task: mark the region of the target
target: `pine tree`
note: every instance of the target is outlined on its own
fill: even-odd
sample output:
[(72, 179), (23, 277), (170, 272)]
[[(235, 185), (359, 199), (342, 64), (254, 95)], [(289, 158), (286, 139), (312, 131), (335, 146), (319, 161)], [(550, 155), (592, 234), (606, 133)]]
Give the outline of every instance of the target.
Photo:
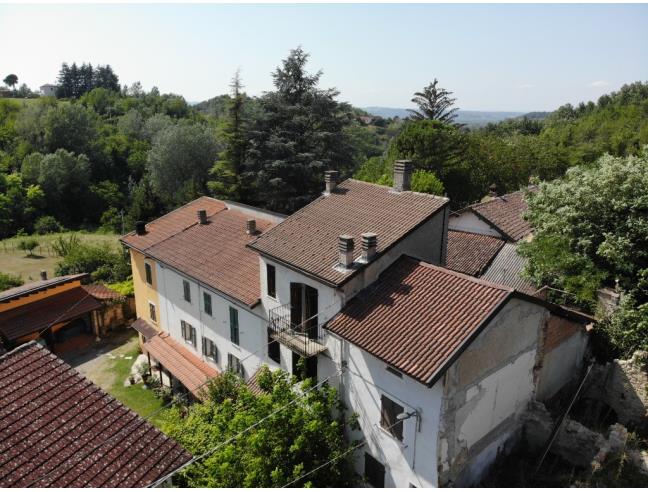
[(419, 110), (409, 110), (412, 119), (419, 120), (425, 119), (436, 120), (448, 124), (453, 124), (458, 127), (463, 125), (456, 124), (454, 121), (457, 115), (458, 108), (453, 108), (456, 98), (449, 97), (454, 93), (442, 88), (437, 88), (438, 81), (435, 77), (434, 81), (424, 88), (422, 92), (416, 92), (413, 99), (411, 101), (418, 106)]

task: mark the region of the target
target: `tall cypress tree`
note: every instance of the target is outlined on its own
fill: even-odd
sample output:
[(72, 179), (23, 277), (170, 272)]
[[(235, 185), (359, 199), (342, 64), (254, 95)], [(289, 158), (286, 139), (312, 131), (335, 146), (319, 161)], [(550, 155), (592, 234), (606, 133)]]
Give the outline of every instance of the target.
[(291, 51), (289, 55), (273, 73), (275, 89), (261, 97), (260, 102), (263, 113), (256, 119), (248, 132), (248, 147), (242, 173), (242, 180), (252, 187), (243, 199), (283, 213), (290, 213), (310, 202), (321, 193), (323, 186), (323, 174), (326, 169), (335, 169), (346, 175), (353, 164), (352, 148), (343, 128), (351, 122), (351, 106), (336, 100), (339, 93), (336, 89), (320, 89), (318, 85), (322, 72), (311, 74), (305, 70), (309, 55), (299, 47)]

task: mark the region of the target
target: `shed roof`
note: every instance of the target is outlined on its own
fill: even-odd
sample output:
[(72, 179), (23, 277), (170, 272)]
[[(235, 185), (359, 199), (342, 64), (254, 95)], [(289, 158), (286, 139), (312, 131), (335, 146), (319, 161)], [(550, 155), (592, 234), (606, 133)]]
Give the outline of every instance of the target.
[(79, 273), (81, 274), (76, 274), (54, 277), (50, 279), (36, 281), (24, 284), (20, 286), (8, 289), (0, 292), (0, 302), (6, 302), (10, 300), (28, 295), (60, 285), (77, 280), (82, 280), (88, 277), (88, 273)]
[(185, 463), (192, 458), (182, 447), (76, 371), (66, 363), (35, 342), (30, 342), (0, 357), (0, 487), (145, 487)]
[(532, 283), (521, 276), (526, 265), (527, 261), (516, 252), (516, 244), (512, 243), (507, 243), (501, 249), (481, 277), (485, 280), (509, 286), (521, 292), (533, 295), (538, 290)]
[(522, 190), (511, 193), (495, 197), (490, 200), (484, 202), (471, 205), (470, 209), (500, 232), (508, 240), (513, 241), (517, 241), (527, 236), (533, 232), (531, 224), (523, 218), (523, 214), (529, 208), (525, 199), (525, 191)]
[(446, 267), (450, 269), (473, 276), (479, 276), (484, 272), (498, 252), (506, 242), (496, 237), (480, 234), (449, 230), (448, 235)]

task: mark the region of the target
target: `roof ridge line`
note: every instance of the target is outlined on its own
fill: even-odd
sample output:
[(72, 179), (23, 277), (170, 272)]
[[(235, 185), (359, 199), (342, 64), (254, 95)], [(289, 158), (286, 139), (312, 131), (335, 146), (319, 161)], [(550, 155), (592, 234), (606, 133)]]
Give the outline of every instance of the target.
[(31, 346), (34, 345), (39, 345), (37, 341), (35, 340), (31, 340), (27, 342), (20, 345), (1, 355), (0, 356), (0, 361), (4, 360), (9, 357), (9, 356), (26, 349)]
[(452, 270), (442, 266), (433, 264), (407, 255), (403, 255), (416, 261), (422, 266), (432, 269), (440, 270), (463, 279), (471, 281), (475, 283), (494, 288), (507, 292), (511, 293), (515, 291), (515, 289), (505, 285), (492, 282), (475, 277), (459, 272)]

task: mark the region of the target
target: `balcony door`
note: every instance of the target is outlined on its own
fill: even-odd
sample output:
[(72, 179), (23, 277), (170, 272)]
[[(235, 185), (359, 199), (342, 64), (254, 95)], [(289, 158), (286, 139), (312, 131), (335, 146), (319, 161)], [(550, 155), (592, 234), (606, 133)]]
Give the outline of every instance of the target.
[(309, 338), (313, 339), (317, 339), (318, 313), (318, 290), (303, 283), (290, 283), (291, 307), (291, 326), (298, 331), (302, 331), (308, 334)]

